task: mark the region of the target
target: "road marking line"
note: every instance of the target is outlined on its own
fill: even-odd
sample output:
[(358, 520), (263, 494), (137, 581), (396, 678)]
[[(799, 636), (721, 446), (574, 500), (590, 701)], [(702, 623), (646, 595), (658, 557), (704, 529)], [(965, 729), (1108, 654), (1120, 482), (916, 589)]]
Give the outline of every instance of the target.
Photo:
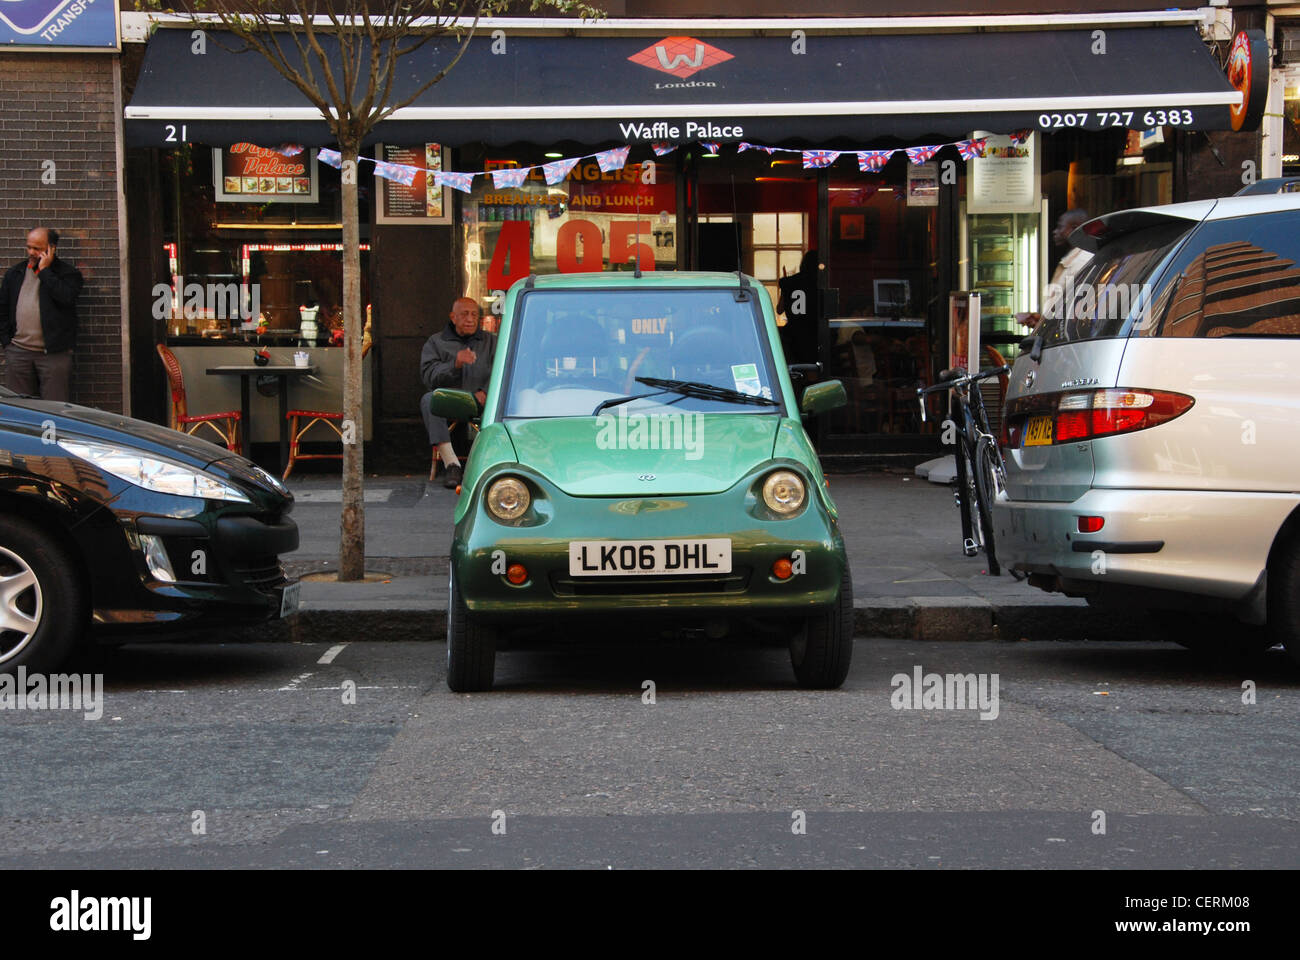
[(329, 665), (347, 645), (347, 643), (335, 645), (325, 652), (317, 662), (320, 665)]
[(314, 674), (311, 672), (307, 672), (293, 679), (285, 686), (278, 688), (280, 692), (296, 690), (299, 684)]

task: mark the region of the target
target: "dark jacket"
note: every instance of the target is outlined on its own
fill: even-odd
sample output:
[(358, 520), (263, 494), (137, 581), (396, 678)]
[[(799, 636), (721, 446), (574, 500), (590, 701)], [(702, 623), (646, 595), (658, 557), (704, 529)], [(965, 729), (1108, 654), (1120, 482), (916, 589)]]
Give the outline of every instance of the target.
[[(46, 353), (57, 353), (69, 350), (75, 346), (78, 324), (76, 302), (83, 286), (83, 277), (79, 270), (56, 256), (46, 268), (37, 274), (40, 287), (38, 294), (41, 320)], [(16, 313), (19, 295), (24, 279), (24, 271), (30, 268), (25, 260), (8, 270), (0, 284), (0, 346), (7, 347), (16, 333)]]
[[(431, 336), (426, 342), (422, 350), (420, 370), (425, 389), (451, 388), (472, 392), (487, 389), (495, 353), (496, 337), (481, 328), (467, 338), (461, 338), (450, 322), (442, 331)], [(465, 347), (474, 350), (477, 359), (474, 364), (455, 369), (456, 354)]]

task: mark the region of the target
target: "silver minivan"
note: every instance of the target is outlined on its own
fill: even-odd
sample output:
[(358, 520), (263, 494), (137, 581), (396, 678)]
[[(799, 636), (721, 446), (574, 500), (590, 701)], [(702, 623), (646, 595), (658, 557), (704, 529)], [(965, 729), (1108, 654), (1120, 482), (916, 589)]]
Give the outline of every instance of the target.
[(1070, 240), (1095, 255), (1071, 282), (1012, 370), (1004, 411), (1005, 490), (993, 512), (997, 543), (1007, 565), (1043, 589), (1089, 598), (1090, 603), (1136, 605), (1156, 610), (1178, 640), (1180, 626), (1213, 624), (1215, 636), (1199, 644), (1262, 648), (1281, 641), (1300, 660), (1300, 193), (1253, 195), (1116, 212), (1084, 223)]

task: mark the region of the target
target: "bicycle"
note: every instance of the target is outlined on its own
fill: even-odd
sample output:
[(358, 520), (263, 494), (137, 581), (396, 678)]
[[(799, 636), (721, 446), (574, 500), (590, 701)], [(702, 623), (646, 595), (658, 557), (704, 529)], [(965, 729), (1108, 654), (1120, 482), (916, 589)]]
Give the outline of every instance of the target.
[(956, 500), (961, 512), (963, 551), (966, 556), (975, 556), (982, 548), (986, 556), (990, 575), (1000, 575), (1000, 569), (996, 556), (991, 515), (992, 505), (1006, 491), (1006, 473), (999, 446), (991, 430), (980, 390), (971, 386), (985, 379), (1007, 375), (1011, 368), (1005, 365), (994, 369), (971, 375), (961, 368), (941, 371), (939, 384), (917, 390), (922, 422), (926, 422), (926, 395), (942, 391), (950, 391), (949, 418), (956, 432)]

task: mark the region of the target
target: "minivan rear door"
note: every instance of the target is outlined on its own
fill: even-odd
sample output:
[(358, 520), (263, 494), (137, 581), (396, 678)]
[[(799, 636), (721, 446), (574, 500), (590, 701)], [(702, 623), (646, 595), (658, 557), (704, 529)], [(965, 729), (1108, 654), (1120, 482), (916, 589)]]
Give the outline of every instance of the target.
[(1064, 439), (1060, 414), (1063, 398), (1085, 396), (1089, 391), (1117, 387), (1131, 319), (1152, 308), (1153, 283), (1198, 220), (1143, 211), (1126, 211), (1087, 223), (1071, 239), (1077, 242), (1090, 227), (1096, 234), (1085, 242), (1096, 250), (1093, 257), (1060, 291), (1060, 305), (1045, 316), (1037, 331), (1043, 342), (1039, 362), (1026, 351), (1014, 365), (1003, 410), (1010, 443), (1004, 451), (1007, 474), (1007, 492), (1010, 500), (1071, 502), (1084, 494), (1094, 482), (1093, 441)]

